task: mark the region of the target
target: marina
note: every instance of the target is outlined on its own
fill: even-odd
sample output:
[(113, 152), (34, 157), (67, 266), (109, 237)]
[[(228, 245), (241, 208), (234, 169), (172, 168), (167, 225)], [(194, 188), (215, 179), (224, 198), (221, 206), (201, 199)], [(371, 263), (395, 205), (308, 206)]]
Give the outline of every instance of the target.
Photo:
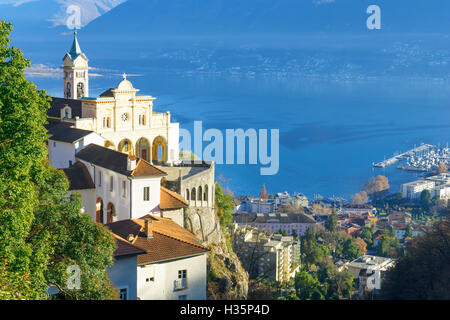
[(408, 151), (394, 156), (388, 159), (386, 159), (380, 162), (371, 164), (375, 167), (382, 168), (384, 168), (394, 164), (402, 160), (407, 159), (414, 158), (415, 155), (425, 153), (431, 149), (435, 148), (435, 146), (428, 144), (424, 144), (422, 143), (421, 145), (412, 149)]

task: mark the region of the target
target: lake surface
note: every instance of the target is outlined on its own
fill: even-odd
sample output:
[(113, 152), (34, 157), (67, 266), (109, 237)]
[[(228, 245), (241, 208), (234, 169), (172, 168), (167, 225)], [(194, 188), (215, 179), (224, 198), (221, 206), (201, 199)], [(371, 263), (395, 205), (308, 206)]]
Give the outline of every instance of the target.
[[(422, 142), (432, 144), (444, 144), (450, 141), (450, 84), (448, 80), (440, 80), (400, 77), (375, 77), (371, 79), (330, 80), (325, 77), (304, 76), (222, 75), (146, 70), (145, 65), (122, 61), (108, 62), (96, 59), (96, 67), (110, 70), (99, 77), (93, 77), (90, 81), (91, 96), (96, 96), (108, 88), (117, 86), (124, 71), (131, 74), (127, 77), (141, 93), (157, 97), (154, 108), (157, 112), (171, 111), (173, 122), (179, 122), (181, 127), (192, 130), (194, 120), (202, 120), (204, 130), (215, 127), (225, 133), (225, 129), (280, 129), (280, 165), (278, 174), (271, 176), (260, 176), (260, 165), (216, 165), (216, 177), (221, 174), (230, 181), (226, 184), (237, 195), (246, 194), (256, 196), (264, 183), (269, 193), (284, 192), (301, 192), (311, 198), (315, 195), (349, 197), (360, 190), (360, 186), (374, 175), (381, 174), (388, 176), (392, 192), (398, 192), (400, 184), (415, 179), (419, 174), (398, 170), (395, 165), (384, 169), (373, 169), (371, 163), (380, 161), (396, 152), (405, 151)], [(52, 78), (30, 78), (39, 88), (46, 89), (52, 95), (61, 96), (62, 79)]]

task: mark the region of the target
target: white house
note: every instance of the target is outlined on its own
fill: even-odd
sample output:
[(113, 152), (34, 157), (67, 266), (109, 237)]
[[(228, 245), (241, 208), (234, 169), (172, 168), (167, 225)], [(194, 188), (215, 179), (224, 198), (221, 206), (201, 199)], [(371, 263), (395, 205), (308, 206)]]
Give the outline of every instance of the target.
[(75, 163), (75, 154), (91, 143), (102, 145), (104, 144), (104, 138), (94, 132), (75, 128), (61, 124), (50, 129), (49, 132), (48, 145), (47, 145), (50, 164), (56, 168), (67, 168)]
[[(106, 225), (114, 236), (117, 242), (121, 242), (115, 253), (115, 264), (107, 270), (113, 284), (121, 291), (121, 299), (161, 300), (206, 300), (207, 272), (207, 248), (200, 244), (194, 235), (170, 219), (148, 215), (139, 219), (132, 219), (115, 222)], [(124, 249), (124, 243), (130, 245)]]
[[(91, 144), (76, 154), (75, 158), (76, 164), (64, 170), (70, 182), (72, 192), (76, 190), (81, 193), (85, 211), (96, 221), (102, 223), (108, 223), (116, 221), (137, 218), (149, 213), (160, 216), (161, 212), (160, 204), (161, 200), (161, 179), (166, 173), (142, 159), (138, 158), (94, 144)], [(178, 207), (188, 206), (186, 202)], [(169, 206), (166, 210), (171, 210)], [(184, 200), (181, 196), (178, 198)]]
[(349, 214), (360, 215), (364, 215), (368, 213), (372, 214), (376, 214), (376, 210), (372, 205), (364, 204), (344, 204), (342, 208), (342, 214), (345, 215)]

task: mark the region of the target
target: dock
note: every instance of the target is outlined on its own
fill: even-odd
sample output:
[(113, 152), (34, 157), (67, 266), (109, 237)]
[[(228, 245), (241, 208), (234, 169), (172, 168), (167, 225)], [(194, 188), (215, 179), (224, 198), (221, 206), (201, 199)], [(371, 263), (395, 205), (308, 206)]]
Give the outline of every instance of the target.
[(390, 158), (377, 163), (372, 163), (373, 167), (384, 168), (394, 164), (408, 157), (412, 156), (417, 153), (424, 152), (435, 147), (434, 145), (426, 144), (421, 144), (421, 145), (403, 153), (394, 156)]

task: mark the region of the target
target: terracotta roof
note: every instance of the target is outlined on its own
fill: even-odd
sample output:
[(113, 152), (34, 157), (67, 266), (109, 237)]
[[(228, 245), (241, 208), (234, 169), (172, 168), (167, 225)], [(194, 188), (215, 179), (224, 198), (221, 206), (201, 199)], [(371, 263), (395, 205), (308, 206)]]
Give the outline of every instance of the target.
[(136, 169), (132, 171), (127, 170), (127, 163), (128, 155), (124, 153), (107, 148), (94, 144), (90, 144), (76, 154), (76, 157), (80, 159), (102, 167), (124, 175), (136, 177), (141, 176), (151, 176), (166, 175), (166, 173), (152, 165), (143, 159), (137, 157)]
[(166, 175), (166, 173), (158, 168), (154, 166), (145, 160), (141, 158), (138, 158), (136, 166), (136, 168), (131, 174), (131, 176), (140, 176), (159, 175)]
[[(170, 219), (158, 217), (152, 215), (148, 215), (138, 219), (132, 219), (119, 221), (106, 225), (113, 233), (122, 238), (128, 238), (129, 234), (134, 235), (134, 239), (130, 244), (145, 251), (145, 253), (138, 256), (138, 264), (148, 263), (186, 257), (205, 253), (210, 251), (200, 243), (194, 235), (174, 222)], [(145, 218), (151, 219), (152, 237), (148, 238), (145, 232)]]
[(164, 210), (173, 209), (177, 209), (186, 207), (189, 205), (184, 198), (180, 195), (172, 191), (161, 186), (160, 189), (161, 190), (160, 195), (160, 209)]
[(64, 172), (68, 180), (70, 185), (68, 190), (76, 190), (95, 189), (95, 186), (91, 177), (85, 165), (80, 162), (77, 162), (69, 168), (62, 169)]
[(111, 232), (111, 233), (114, 238), (117, 247), (115, 251), (114, 252), (114, 257), (120, 257), (132, 255), (138, 255), (146, 253), (145, 250), (139, 248), (131, 244), (131, 243), (117, 235)]

